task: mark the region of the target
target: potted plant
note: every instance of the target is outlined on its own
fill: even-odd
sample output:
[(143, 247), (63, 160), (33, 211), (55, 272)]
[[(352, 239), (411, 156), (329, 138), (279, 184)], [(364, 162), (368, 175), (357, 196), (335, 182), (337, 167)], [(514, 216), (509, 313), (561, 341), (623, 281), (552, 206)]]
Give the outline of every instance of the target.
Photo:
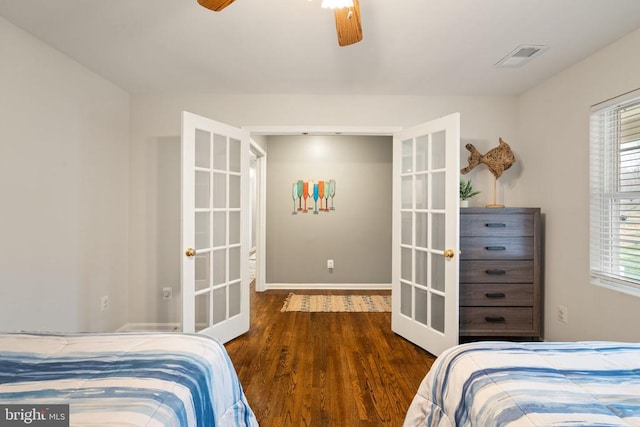
[(473, 186), (470, 180), (465, 180), (461, 179), (459, 187), (459, 195), (461, 203), (460, 204), (461, 207), (468, 207), (468, 200), (480, 193), (480, 191), (476, 191)]

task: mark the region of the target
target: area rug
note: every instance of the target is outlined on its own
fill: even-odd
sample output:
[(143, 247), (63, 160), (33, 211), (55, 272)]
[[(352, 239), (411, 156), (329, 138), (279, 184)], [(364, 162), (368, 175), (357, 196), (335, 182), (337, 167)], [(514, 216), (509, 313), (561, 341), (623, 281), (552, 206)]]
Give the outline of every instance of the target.
[(301, 312), (391, 312), (391, 295), (297, 295), (291, 292), (286, 299), (280, 312), (298, 311)]

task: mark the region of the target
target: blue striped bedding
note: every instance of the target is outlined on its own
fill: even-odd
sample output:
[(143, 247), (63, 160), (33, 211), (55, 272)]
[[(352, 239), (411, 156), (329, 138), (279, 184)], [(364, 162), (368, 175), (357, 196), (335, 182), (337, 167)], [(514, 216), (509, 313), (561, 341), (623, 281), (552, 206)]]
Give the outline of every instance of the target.
[(193, 426), (258, 426), (257, 422), (249, 406), (233, 366), (223, 345), (208, 336), (168, 333), (164, 334), (146, 333), (140, 334), (94, 334), (58, 335), (0, 334), (0, 404), (70, 404), (70, 425)]
[(454, 347), (440, 355), (422, 382), (405, 418), (404, 426), (483, 426), (640, 426), (640, 343), (593, 342), (559, 343), (546, 343), (477, 342)]

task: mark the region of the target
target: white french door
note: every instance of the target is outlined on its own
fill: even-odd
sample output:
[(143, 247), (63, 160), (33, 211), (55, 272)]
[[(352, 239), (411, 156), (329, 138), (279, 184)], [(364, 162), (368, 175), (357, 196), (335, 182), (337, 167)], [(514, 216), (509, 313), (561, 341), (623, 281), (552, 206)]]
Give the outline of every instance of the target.
[(187, 112), (182, 112), (182, 219), (182, 246), (183, 250), (181, 268), (182, 312), (182, 331), (190, 333), (197, 332), (213, 336), (225, 343), (249, 330), (249, 285), (248, 262), (249, 242), (248, 227), (249, 185), (249, 132)]
[(460, 115), (456, 113), (395, 133), (393, 140), (393, 201), (392, 300), (392, 330), (436, 356), (446, 349), (458, 343), (458, 274)]

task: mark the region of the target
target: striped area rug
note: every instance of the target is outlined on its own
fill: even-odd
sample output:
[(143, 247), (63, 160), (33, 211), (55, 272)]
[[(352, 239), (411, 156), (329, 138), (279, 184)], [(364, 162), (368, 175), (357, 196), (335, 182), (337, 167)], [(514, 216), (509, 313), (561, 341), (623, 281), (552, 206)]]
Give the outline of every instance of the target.
[(303, 312), (391, 312), (391, 295), (297, 295), (291, 292), (286, 299), (280, 312), (296, 311)]

